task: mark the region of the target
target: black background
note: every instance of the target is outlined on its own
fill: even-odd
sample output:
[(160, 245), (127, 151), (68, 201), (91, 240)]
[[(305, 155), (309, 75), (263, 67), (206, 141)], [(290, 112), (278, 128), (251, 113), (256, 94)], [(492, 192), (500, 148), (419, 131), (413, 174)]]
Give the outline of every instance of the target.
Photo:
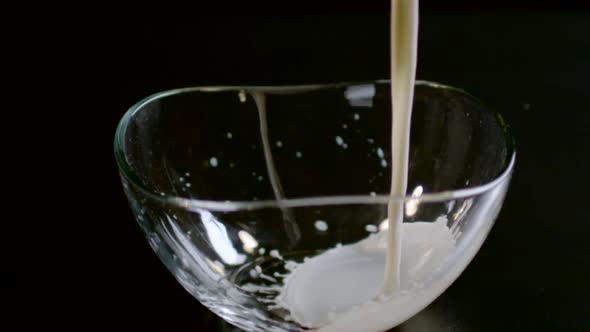
[[(120, 185), (112, 151), (113, 134), (118, 121), (128, 107), (149, 94), (166, 89), (197, 85), (288, 84), (366, 80), (387, 78), (389, 69), (388, 2), (303, 1), (279, 3), (261, 2), (207, 4), (188, 9), (166, 4), (127, 12), (117, 7), (81, 9), (54, 5), (15, 12), (5, 41), (5, 81), (12, 89), (6, 90), (3, 117), (5, 180), (12, 187), (5, 202), (7, 213), (4, 232), (9, 281), (1, 287), (11, 296), (7, 318), (26, 317), (14, 321), (22, 328), (27, 325), (82, 330), (100, 327), (150, 331), (221, 331), (223, 324), (180, 287), (149, 248), (132, 217)], [(590, 175), (590, 10), (578, 2), (549, 3), (514, 2), (422, 1), (418, 77), (464, 88), (502, 112), (514, 131), (518, 152), (516, 169), (504, 208), (483, 248), (460, 278), (432, 305), (402, 326), (397, 331), (590, 331)]]

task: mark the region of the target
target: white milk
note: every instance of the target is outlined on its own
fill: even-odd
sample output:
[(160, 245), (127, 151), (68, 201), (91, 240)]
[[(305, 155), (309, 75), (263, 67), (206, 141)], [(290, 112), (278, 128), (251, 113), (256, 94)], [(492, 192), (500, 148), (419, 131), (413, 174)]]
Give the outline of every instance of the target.
[[(285, 278), (285, 284), (276, 300), (277, 306), (289, 310), (291, 318), (305, 327), (322, 327), (319, 331), (359, 331), (377, 322), (380, 327), (375, 330), (367, 329), (367, 331), (376, 331), (388, 328), (406, 318), (405, 314), (409, 301), (425, 303), (421, 300), (420, 292), (431, 294), (430, 287), (422, 289), (422, 283), (440, 268), (443, 261), (454, 249), (454, 240), (450, 231), (446, 226), (446, 217), (434, 223), (428, 222), (404, 223), (400, 230), (402, 235), (402, 253), (399, 272), (400, 278), (400, 291), (392, 297), (382, 296), (383, 272), (386, 260), (387, 238), (387, 231), (383, 231), (357, 243), (332, 249), (310, 259), (295, 267), (293, 272)], [(362, 318), (355, 323), (337, 324), (345, 320), (352, 321), (359, 320), (354, 316)], [(343, 325), (337, 327), (332, 324)]]

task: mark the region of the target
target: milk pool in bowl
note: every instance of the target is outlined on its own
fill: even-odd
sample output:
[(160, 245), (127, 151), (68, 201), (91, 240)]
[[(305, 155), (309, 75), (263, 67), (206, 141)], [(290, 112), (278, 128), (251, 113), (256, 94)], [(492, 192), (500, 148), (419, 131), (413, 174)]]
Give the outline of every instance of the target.
[[(301, 331), (311, 329), (323, 331), (380, 331), (399, 324), (429, 304), (457, 278), (481, 246), (498, 213), (509, 182), (515, 156), (511, 136), (499, 115), (462, 90), (427, 82), (416, 83), (412, 115), (406, 196), (390, 197), (391, 166), (391, 102), (389, 81), (324, 85), (281, 87), (226, 87), (177, 89), (151, 96), (132, 107), (122, 119), (116, 135), (115, 150), (124, 188), (134, 213), (151, 246), (180, 283), (202, 303), (229, 322), (248, 331)], [(389, 296), (379, 296), (384, 276), (388, 205), (391, 199), (404, 206), (399, 289)]]

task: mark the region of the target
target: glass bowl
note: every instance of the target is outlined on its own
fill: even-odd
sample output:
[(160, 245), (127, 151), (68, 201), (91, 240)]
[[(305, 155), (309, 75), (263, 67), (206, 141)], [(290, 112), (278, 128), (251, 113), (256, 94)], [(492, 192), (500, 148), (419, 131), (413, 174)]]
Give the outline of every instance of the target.
[[(135, 216), (152, 248), (184, 288), (212, 311), (230, 323), (247, 331), (302, 331), (312, 329), (323, 331), (383, 331), (404, 321), (428, 305), (448, 287), (466, 267), (483, 243), (501, 207), (509, 182), (515, 159), (513, 142), (507, 127), (499, 115), (462, 90), (430, 82), (416, 82), (412, 119), (407, 197), (390, 197), (391, 99), (389, 81), (275, 87), (201, 87), (178, 89), (155, 94), (134, 105), (121, 119), (115, 138), (115, 154), (125, 192)], [(338, 246), (356, 243), (387, 232), (387, 206), (390, 200), (404, 204), (404, 229), (427, 223), (440, 225), (451, 234), (453, 245), (448, 251), (424, 241), (419, 254), (403, 254), (410, 241), (405, 239), (402, 248), (402, 267), (409, 272), (401, 277), (405, 288), (389, 307), (374, 305), (384, 310), (377, 319), (367, 319), (348, 307), (338, 308), (330, 321), (314, 326), (294, 319), (295, 311), (278, 304), (285, 276), (309, 259)], [(357, 280), (345, 273), (337, 282), (355, 288)], [(320, 292), (324, 290), (311, 287), (298, 292)]]

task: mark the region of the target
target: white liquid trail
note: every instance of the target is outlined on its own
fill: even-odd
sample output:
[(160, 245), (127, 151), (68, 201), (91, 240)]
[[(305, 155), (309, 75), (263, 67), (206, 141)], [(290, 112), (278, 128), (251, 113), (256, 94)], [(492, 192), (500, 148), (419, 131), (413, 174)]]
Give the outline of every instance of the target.
[(418, 0), (392, 0), (391, 5), (391, 86), (392, 108), (392, 134), (391, 147), (392, 159), (391, 200), (388, 207), (389, 224), (387, 249), (384, 281), (382, 290), (385, 295), (391, 295), (400, 288), (401, 233), (401, 228), (404, 214), (402, 198), (406, 195), (407, 183), (409, 146), (411, 114), (414, 91), (417, 54), (418, 24)]
[[(271, 184), (275, 198), (278, 202), (284, 198), (282, 186), (277, 172), (274, 163), (268, 137), (268, 129), (266, 111), (266, 96), (260, 92), (252, 92), (252, 95), (257, 106), (259, 115), (259, 125), (267, 171)], [(282, 208), (282, 212), (285, 223), (285, 230), (292, 244), (300, 238), (300, 231), (290, 211), (286, 208)]]

